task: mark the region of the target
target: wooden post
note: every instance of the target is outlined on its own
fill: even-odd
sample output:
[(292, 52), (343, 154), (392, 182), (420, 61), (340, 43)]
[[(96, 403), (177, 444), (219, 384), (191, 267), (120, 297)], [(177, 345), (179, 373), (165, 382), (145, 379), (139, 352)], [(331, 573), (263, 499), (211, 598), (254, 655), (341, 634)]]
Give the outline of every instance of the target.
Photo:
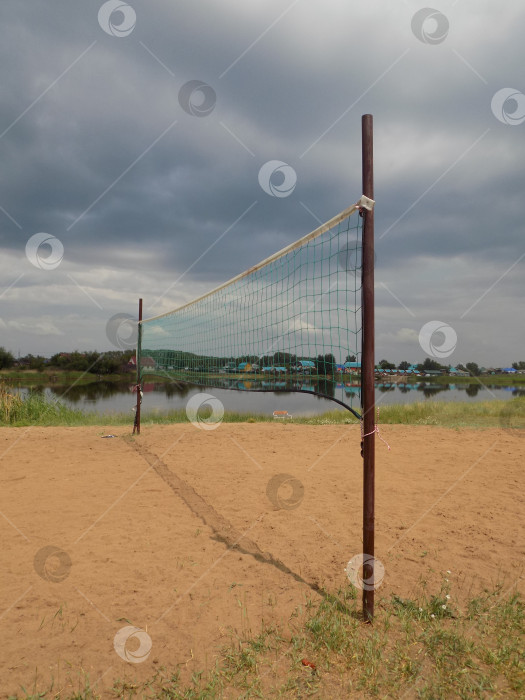
[[(363, 456), (363, 552), (365, 559), (363, 570), (363, 613), (366, 621), (372, 621), (374, 614), (374, 546), (375, 512), (375, 343), (374, 330), (374, 209), (364, 211), (363, 242), (362, 249), (362, 317), (363, 321), (362, 338), (362, 384), (363, 438), (362, 450)], [(373, 116), (368, 114), (362, 116), (362, 162), (363, 194), (374, 200), (373, 163)]]
[(141, 368), (141, 354), (140, 350), (142, 329), (140, 323), (142, 320), (142, 297), (139, 300), (138, 326), (137, 339), (136, 360), (137, 378), (136, 385), (137, 399), (133, 434), (140, 434), (141, 406), (141, 397), (142, 399), (141, 390), (142, 385)]

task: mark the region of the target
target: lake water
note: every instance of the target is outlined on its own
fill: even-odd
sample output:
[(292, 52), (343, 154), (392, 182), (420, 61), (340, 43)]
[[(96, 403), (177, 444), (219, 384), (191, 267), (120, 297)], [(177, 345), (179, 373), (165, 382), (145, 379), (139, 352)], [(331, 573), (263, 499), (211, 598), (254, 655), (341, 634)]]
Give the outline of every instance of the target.
[[(287, 410), (291, 415), (308, 416), (322, 413), (338, 407), (335, 402), (309, 394), (316, 389), (350, 405), (360, 412), (359, 386), (326, 383), (322, 386), (314, 386), (313, 382), (306, 380), (294, 386), (305, 393), (279, 392), (271, 390), (276, 384), (265, 383), (268, 390), (263, 393), (246, 390), (246, 382), (233, 379), (229, 381), (230, 387), (241, 389), (236, 391), (224, 388), (206, 388), (191, 386), (179, 387), (153, 382), (145, 384), (142, 406), (143, 413), (163, 413), (170, 410), (185, 408), (190, 397), (201, 392), (211, 394), (222, 402), (226, 411), (268, 414), (276, 410)], [(377, 405), (404, 404), (425, 400), (442, 401), (462, 401), (471, 402), (498, 399), (511, 399), (517, 396), (525, 396), (525, 388), (482, 385), (478, 383), (467, 385), (444, 385), (424, 381), (413, 384), (401, 385), (381, 383), (376, 383), (376, 401)], [(128, 412), (132, 415), (137, 396), (132, 392), (133, 385), (99, 382), (95, 384), (70, 387), (47, 387), (38, 389), (50, 398), (59, 398), (71, 407), (101, 414)], [(28, 389), (20, 389), (21, 394)]]

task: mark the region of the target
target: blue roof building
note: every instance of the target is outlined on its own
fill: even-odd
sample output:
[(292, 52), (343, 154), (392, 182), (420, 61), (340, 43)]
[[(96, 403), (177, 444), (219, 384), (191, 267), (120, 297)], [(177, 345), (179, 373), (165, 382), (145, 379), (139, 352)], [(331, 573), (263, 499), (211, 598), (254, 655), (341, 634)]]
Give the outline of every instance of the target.
[(343, 365), (345, 369), (354, 370), (361, 370), (361, 363), (359, 362), (347, 362)]

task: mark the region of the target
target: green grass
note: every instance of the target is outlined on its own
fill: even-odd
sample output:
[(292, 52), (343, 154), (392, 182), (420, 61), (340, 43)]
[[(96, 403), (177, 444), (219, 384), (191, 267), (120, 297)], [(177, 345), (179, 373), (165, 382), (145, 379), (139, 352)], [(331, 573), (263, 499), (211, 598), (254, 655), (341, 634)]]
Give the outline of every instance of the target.
[[(324, 593), (320, 602), (307, 601), (292, 614), (286, 629), (264, 626), (258, 636), (241, 638), (232, 633), (232, 643), (222, 650), (214, 667), (207, 671), (194, 671), (191, 677), (182, 680), (179, 672), (160, 667), (146, 682), (139, 682), (131, 675), (115, 680), (111, 693), (105, 693), (103, 697), (214, 700), (225, 698), (344, 698), (357, 696), (363, 698), (399, 698), (405, 695), (426, 700), (508, 697), (519, 698), (525, 695), (525, 672), (524, 605), (517, 593), (501, 594), (501, 589), (487, 591), (461, 605), (450, 595), (447, 582), (437, 590), (427, 594), (425, 585), (415, 599), (403, 599), (397, 596), (377, 600), (374, 624), (362, 622), (360, 597), (354, 588), (341, 589), (335, 594)], [(83, 687), (68, 696), (50, 688), (48, 693), (25, 692), (14, 697), (21, 698), (54, 697), (83, 700), (91, 700), (99, 697), (84, 676)], [(315, 664), (315, 669), (301, 663), (303, 659)]]
[[(131, 371), (121, 374), (113, 374), (101, 375), (84, 371), (57, 369), (32, 370), (31, 369), (0, 369), (0, 381), (27, 386), (42, 386), (55, 385), (64, 386), (72, 384), (82, 385), (96, 383), (100, 381), (116, 383), (123, 382), (135, 382), (135, 373)], [(451, 375), (439, 375), (428, 377), (410, 375), (402, 378), (406, 383), (411, 384), (426, 382), (432, 384), (443, 384), (491, 386), (510, 386), (525, 385), (525, 374), (501, 374), (499, 375), (490, 375), (458, 377)], [(168, 371), (157, 374), (151, 373), (148, 378), (156, 383), (169, 383), (178, 378), (176, 374), (171, 375)], [(252, 381), (261, 379), (261, 374), (237, 373), (226, 376), (241, 380)], [(335, 378), (339, 381), (359, 380), (360, 375), (353, 375), (336, 373)], [(314, 381), (324, 380), (325, 376), (313, 375), (307, 375), (308, 379)], [(305, 375), (288, 374), (288, 378), (299, 379), (304, 379)], [(400, 377), (390, 377), (386, 374), (381, 380), (387, 382), (392, 379), (400, 380)], [(209, 375), (209, 378), (224, 379), (225, 374)]]
[[(454, 428), (469, 427), (477, 428), (494, 427), (525, 429), (525, 396), (504, 401), (497, 400), (471, 403), (426, 401), (408, 404), (380, 406), (379, 424), (431, 425)], [(133, 413), (98, 414), (71, 408), (59, 400), (47, 399), (39, 392), (29, 392), (23, 399), (4, 386), (0, 384), (0, 425), (23, 426), (35, 425), (44, 426), (133, 425)], [(344, 409), (335, 409), (324, 414), (308, 417), (298, 417), (278, 421), (284, 423), (316, 425), (356, 423), (355, 417)], [(184, 408), (165, 412), (142, 411), (142, 425), (182, 423), (189, 422)], [(225, 412), (222, 420), (226, 423), (277, 422), (271, 414), (256, 414), (233, 412)], [(205, 412), (201, 417), (206, 418)]]
[(6, 383), (24, 386), (68, 386), (72, 384), (79, 385), (83, 385), (97, 383), (101, 381), (114, 383), (135, 381), (135, 374), (131, 372), (123, 374), (113, 374), (101, 375), (84, 371), (68, 370), (51, 370), (47, 369), (42, 371), (26, 369), (15, 369), (5, 370), (0, 370), (0, 380)]
[(452, 384), (459, 385), (470, 384), (482, 386), (512, 386), (525, 384), (525, 374), (501, 374), (499, 375), (494, 375), (468, 376), (456, 377), (452, 375), (440, 375), (428, 377), (421, 376), (419, 377), (407, 377), (408, 383), (428, 382), (434, 384)]
[(462, 402), (433, 402), (427, 401), (401, 405), (388, 405), (380, 408), (380, 423), (392, 424), (435, 425), (454, 428), (465, 427), (486, 427), (525, 428), (525, 396), (504, 401), (498, 400), (474, 402), (470, 403)]
[[(430, 425), (455, 428), (466, 427), (483, 428), (481, 427), (525, 428), (525, 397), (503, 401), (496, 400), (476, 403), (456, 402), (437, 402), (427, 401), (408, 404), (380, 406), (379, 424)], [(247, 422), (251, 423), (258, 422), (288, 423), (314, 425), (341, 424), (357, 424), (356, 418), (345, 409), (335, 409), (319, 415), (308, 417), (295, 417), (291, 419), (275, 420), (271, 414), (262, 415), (233, 412), (225, 412), (222, 422), (229, 423)], [(163, 414), (143, 413), (142, 424), (155, 423), (171, 423), (188, 422), (184, 408)]]

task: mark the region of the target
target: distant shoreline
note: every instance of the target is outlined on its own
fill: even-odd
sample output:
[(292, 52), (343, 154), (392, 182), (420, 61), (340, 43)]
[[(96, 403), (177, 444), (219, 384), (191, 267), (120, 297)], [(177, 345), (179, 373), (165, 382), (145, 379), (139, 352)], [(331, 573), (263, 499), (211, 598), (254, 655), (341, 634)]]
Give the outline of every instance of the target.
[(109, 382), (113, 383), (124, 382), (134, 383), (136, 380), (136, 376), (134, 372), (119, 374), (108, 374), (102, 375), (83, 371), (49, 370), (40, 371), (36, 370), (11, 370), (0, 370), (0, 381), (7, 384), (14, 383), (18, 385), (37, 386), (80, 384), (88, 384), (102, 382)]
[[(51, 370), (11, 370), (0, 370), (0, 382), (22, 386), (57, 386), (99, 383), (104, 382), (133, 384), (137, 380), (134, 372), (111, 374), (96, 374), (83, 371)], [(460, 384), (464, 385), (473, 384), (505, 386), (525, 385), (525, 374), (485, 374), (478, 376), (428, 375), (410, 375), (406, 376), (393, 374), (376, 377), (376, 384), (392, 383), (401, 384), (414, 384), (424, 381), (441, 384)], [(144, 382), (161, 383), (168, 383), (172, 381), (180, 381), (178, 378), (152, 374), (143, 378)], [(334, 375), (334, 381), (341, 382), (359, 380), (359, 375), (339, 374)], [(237, 373), (231, 375), (248, 380), (260, 379), (261, 375), (250, 373)], [(327, 378), (314, 375), (307, 375), (311, 379), (319, 379), (324, 380)], [(287, 375), (295, 380), (306, 375)]]

